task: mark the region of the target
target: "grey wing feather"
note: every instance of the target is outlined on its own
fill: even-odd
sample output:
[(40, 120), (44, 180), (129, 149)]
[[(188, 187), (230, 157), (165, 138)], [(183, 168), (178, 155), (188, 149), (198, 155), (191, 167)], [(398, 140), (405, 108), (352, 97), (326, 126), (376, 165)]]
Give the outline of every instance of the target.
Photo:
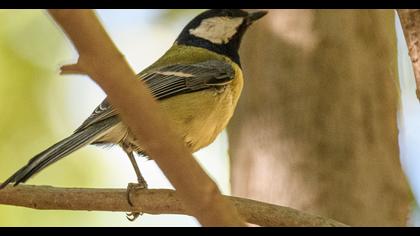
[(106, 119), (112, 117), (117, 114), (115, 109), (113, 109), (109, 102), (105, 99), (100, 105), (96, 107), (93, 113), (84, 121), (80, 127), (76, 129), (74, 133), (76, 133), (95, 123)]
[[(213, 87), (217, 87), (225, 85), (231, 82), (234, 77), (234, 72), (232, 66), (225, 62), (216, 60), (210, 60), (199, 63), (193, 64), (176, 64), (159, 68), (147, 73), (140, 73), (138, 76), (149, 88), (156, 99), (159, 100), (165, 99), (180, 94), (194, 92)], [(103, 120), (117, 115), (116, 110), (112, 108), (108, 101), (105, 99), (75, 132), (78, 132), (88, 127), (93, 124)]]

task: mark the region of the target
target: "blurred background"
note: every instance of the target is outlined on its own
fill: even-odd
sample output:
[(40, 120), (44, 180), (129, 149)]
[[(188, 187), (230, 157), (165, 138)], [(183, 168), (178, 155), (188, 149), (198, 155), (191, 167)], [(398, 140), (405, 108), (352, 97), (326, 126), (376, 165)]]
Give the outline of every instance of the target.
[[(229, 145), (227, 132), (223, 132), (214, 143), (196, 154), (197, 159), (225, 194), (232, 194), (284, 205), (333, 218), (352, 225), (401, 225), (394, 217), (410, 212), (403, 224), (420, 226), (418, 203), (420, 199), (420, 135), (420, 105), (415, 95), (415, 85), (411, 64), (399, 22), (392, 11), (320, 11), (300, 10), (296, 11), (274, 11), (245, 37), (241, 53), (249, 56), (243, 62), (246, 76), (251, 77), (238, 108), (238, 114), (227, 131), (233, 140)], [(0, 156), (0, 180), (5, 179), (29, 160), (34, 155), (73, 132), (105, 97), (101, 89), (86, 76), (58, 76), (59, 66), (77, 61), (77, 52), (44, 10), (0, 10)], [(184, 25), (201, 10), (97, 10), (98, 15), (111, 37), (135, 70), (139, 72), (160, 57), (171, 45)], [(119, 147), (103, 148), (89, 146), (54, 164), (31, 179), (28, 184), (83, 187), (125, 188), (128, 182), (135, 182), (136, 178), (128, 159)], [(123, 212), (43, 211), (0, 205), (0, 226), (199, 226), (193, 217), (178, 215), (143, 215), (133, 223), (126, 220)], [(364, 107), (379, 112), (372, 115), (372, 119), (386, 120), (385, 128), (394, 121), (388, 119), (383, 114), (398, 115), (399, 134), (380, 133), (383, 127), (363, 131), (379, 134), (359, 146), (391, 146), (392, 137), (399, 139), (399, 149), (368, 151), (371, 162), (360, 168), (363, 162), (358, 159), (351, 163), (344, 162), (359, 155), (365, 149), (358, 147), (359, 136), (335, 132), (343, 122), (332, 121), (325, 124), (320, 122), (316, 131), (305, 129), (306, 119), (317, 120), (299, 114), (312, 106), (295, 87), (309, 83), (312, 90), (329, 95), (318, 102), (327, 106), (314, 105), (319, 111), (316, 118), (324, 118), (334, 110), (345, 110), (336, 116), (344, 120), (350, 111), (362, 115)], [(273, 76), (261, 70), (264, 66), (251, 60), (274, 64), (279, 60), (280, 68), (295, 68), (290, 72), (275, 73), (282, 81), (289, 80), (291, 84), (273, 84), (287, 89), (282, 97), (273, 96), (268, 99), (280, 99), (293, 108), (278, 103), (263, 108), (281, 111), (282, 117), (274, 113), (251, 121), (242, 119), (249, 110), (258, 111), (250, 99), (259, 96), (258, 91), (270, 94), (269, 88), (260, 88), (257, 77), (274, 80)], [(357, 108), (341, 102), (340, 94), (347, 94), (346, 101), (356, 100), (356, 84), (346, 87), (347, 79), (358, 77), (357, 87), (373, 77), (382, 79), (388, 76), (399, 79), (384, 84), (388, 87), (400, 87), (400, 92), (389, 92), (389, 96), (379, 92), (376, 100), (366, 95), (371, 89), (362, 94)], [(398, 209), (390, 209), (383, 221), (343, 214), (346, 205), (359, 211), (369, 208), (367, 202), (381, 202), (388, 192), (399, 194), (383, 204), (393, 203)], [(150, 188), (173, 188), (154, 162), (139, 158), (138, 162)], [(317, 147), (308, 147), (306, 152), (296, 152), (306, 148), (295, 148), (305, 142), (301, 138), (280, 126), (277, 133), (264, 130), (263, 124), (273, 125), (273, 118), (290, 123), (289, 127), (300, 132)], [(337, 94), (331, 82), (315, 85), (317, 74), (327, 73), (338, 80), (344, 73), (352, 75), (338, 81), (343, 85)], [(395, 57), (393, 64), (382, 73), (373, 74), (369, 70), (376, 70), (376, 64), (369, 68), (369, 63)], [(262, 143), (268, 137), (285, 144), (281, 150), (268, 150)], [(337, 140), (351, 141), (355, 151), (348, 151), (346, 144), (322, 141), (332, 135)], [(378, 182), (380, 195), (358, 194), (365, 188), (376, 190), (370, 178)], [(373, 173), (376, 166), (387, 166), (377, 175), (364, 178), (360, 173)], [(331, 161), (326, 154), (338, 154), (343, 150), (345, 160)], [(399, 104), (399, 111), (385, 110), (379, 105), (383, 100), (385, 105)], [(373, 33), (357, 26), (368, 22), (376, 28)], [(262, 176), (262, 172), (275, 165), (278, 173)], [(314, 190), (312, 181), (323, 184), (324, 191)], [(352, 32), (345, 43), (345, 35), (339, 36), (340, 30)], [(337, 69), (350, 64), (354, 70), (350, 72)], [(320, 166), (327, 166), (335, 175), (324, 172)], [(355, 194), (349, 193), (352, 185), (363, 186), (354, 190)], [(394, 160), (384, 165), (381, 157)], [(326, 59), (336, 49), (337, 57)], [(312, 94), (303, 93), (308, 100), (313, 100)], [(271, 157), (280, 155), (286, 160), (279, 158), (271, 162)], [(376, 141), (389, 134), (390, 140)], [(300, 180), (283, 182), (279, 180), (290, 178)], [(404, 184), (405, 178), (411, 188), (407, 191)], [(298, 175), (305, 166), (307, 175)], [(257, 133), (254, 122), (262, 126)], [(404, 174), (400, 171), (398, 152)], [(249, 134), (246, 124), (252, 124)], [(329, 206), (329, 202), (336, 202), (337, 206)], [(324, 159), (315, 158), (318, 152)], [(274, 46), (283, 50), (269, 50)], [(332, 193), (340, 192), (340, 199)], [(365, 63), (365, 68), (354, 63)], [(307, 162), (309, 158), (319, 164)], [(377, 50), (370, 54), (371, 47)], [(378, 24), (386, 25), (383, 30)], [(299, 159), (301, 154), (307, 159)], [(289, 91), (296, 91), (296, 96)]]

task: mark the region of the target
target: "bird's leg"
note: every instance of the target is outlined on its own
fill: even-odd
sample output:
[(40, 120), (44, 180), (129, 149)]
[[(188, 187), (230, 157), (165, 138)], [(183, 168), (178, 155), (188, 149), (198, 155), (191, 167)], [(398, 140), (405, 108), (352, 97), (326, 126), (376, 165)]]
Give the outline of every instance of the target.
[(133, 152), (127, 152), (127, 154), (130, 160), (136, 174), (138, 182), (139, 183), (134, 185), (136, 185), (136, 188), (145, 189), (147, 189), (147, 183), (141, 173), (137, 163), (134, 156)]
[[(131, 162), (137, 176), (138, 182), (139, 183), (133, 184), (134, 183), (129, 183), (127, 189), (127, 200), (130, 206), (133, 206), (130, 196), (130, 194), (133, 190), (140, 189), (147, 189), (147, 184), (142, 175), (135, 159), (134, 155), (132, 151), (125, 150), (127, 155), (129, 158)], [(133, 221), (139, 217), (143, 213), (141, 212), (130, 212), (132, 213), (127, 213), (126, 216), (128, 220)]]

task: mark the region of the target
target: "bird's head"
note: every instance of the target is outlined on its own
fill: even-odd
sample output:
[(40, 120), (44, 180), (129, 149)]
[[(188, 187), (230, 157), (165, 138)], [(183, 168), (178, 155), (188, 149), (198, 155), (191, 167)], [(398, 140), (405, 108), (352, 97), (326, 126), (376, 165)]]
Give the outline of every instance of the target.
[(239, 64), (239, 59), (238, 52), (242, 37), (251, 24), (268, 13), (265, 11), (256, 11), (250, 12), (238, 9), (211, 9), (200, 14), (190, 21), (184, 28), (175, 42), (179, 45), (185, 45), (205, 48), (215, 52), (229, 57), (237, 63)]

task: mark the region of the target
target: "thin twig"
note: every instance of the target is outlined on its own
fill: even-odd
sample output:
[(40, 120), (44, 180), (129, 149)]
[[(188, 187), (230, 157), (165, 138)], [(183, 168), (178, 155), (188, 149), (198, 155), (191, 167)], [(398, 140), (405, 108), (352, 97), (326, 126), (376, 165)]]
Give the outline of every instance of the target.
[[(166, 189), (156, 189), (136, 190), (132, 194), (132, 201), (135, 207), (131, 207), (126, 200), (126, 189), (101, 189), (97, 188), (93, 189), (81, 188), (61, 188), (46, 186), (20, 185), (16, 187), (8, 186), (0, 192), (0, 204), (4, 204), (46, 210), (73, 210), (134, 212), (139, 211), (150, 214), (190, 214), (185, 209), (176, 191)], [(344, 224), (325, 218), (301, 212), (294, 209), (237, 197), (229, 197), (236, 207), (243, 218), (250, 223), (262, 226), (345, 226)]]

